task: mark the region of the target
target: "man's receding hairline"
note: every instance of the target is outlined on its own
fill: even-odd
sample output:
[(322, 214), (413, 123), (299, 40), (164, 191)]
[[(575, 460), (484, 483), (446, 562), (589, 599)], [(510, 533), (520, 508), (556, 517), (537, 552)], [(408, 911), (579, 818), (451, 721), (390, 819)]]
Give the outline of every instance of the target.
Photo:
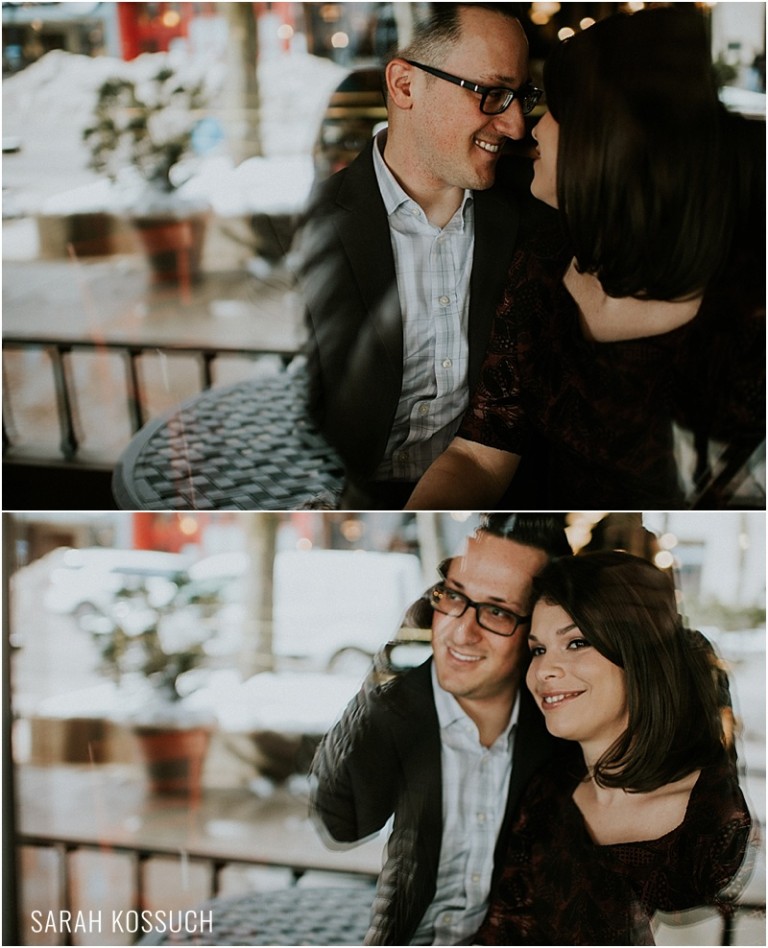
[[(495, 6), (478, 3), (467, 2), (454, 4), (455, 8), (455, 25), (453, 33), (439, 37), (441, 50), (454, 50), (463, 38), (465, 31), (462, 15), (465, 10), (474, 9), (479, 9), (485, 12), (498, 15), (504, 19), (514, 23), (519, 27), (522, 40), (527, 51), (529, 45), (527, 36), (518, 15)], [(425, 45), (431, 46), (437, 42), (439, 36), (417, 35), (403, 47), (396, 50), (388, 58), (389, 60), (401, 58), (413, 48)], [(430, 21), (431, 17), (424, 21), (424, 26)], [(430, 65), (439, 65), (435, 62)], [(437, 27), (434, 32), (438, 33)]]

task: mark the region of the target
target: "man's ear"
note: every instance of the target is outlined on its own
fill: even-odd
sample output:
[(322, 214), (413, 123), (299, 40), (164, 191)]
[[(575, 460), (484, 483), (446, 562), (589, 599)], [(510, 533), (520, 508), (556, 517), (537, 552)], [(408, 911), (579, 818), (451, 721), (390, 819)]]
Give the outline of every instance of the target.
[(413, 109), (413, 87), (414, 69), (405, 60), (397, 58), (390, 61), (386, 67), (385, 74), (388, 96), (394, 106), (401, 109), (408, 110)]

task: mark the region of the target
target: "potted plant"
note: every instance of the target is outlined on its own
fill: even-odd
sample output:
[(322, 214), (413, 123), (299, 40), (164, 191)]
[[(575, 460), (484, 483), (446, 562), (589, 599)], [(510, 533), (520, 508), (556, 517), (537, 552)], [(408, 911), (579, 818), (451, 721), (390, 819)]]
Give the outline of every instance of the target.
[(100, 615), (91, 617), (84, 624), (93, 635), (100, 652), (101, 669), (117, 684), (125, 702), (124, 722), (129, 724), (142, 749), (152, 791), (159, 793), (199, 793), (203, 766), (215, 720), (213, 713), (193, 706), (189, 699), (206, 681), (205, 666), (209, 659), (207, 647), (211, 639), (210, 630), (195, 611), (185, 608), (184, 579), (130, 578), (134, 581), (118, 591), (112, 604)]
[(89, 167), (123, 186), (131, 218), (143, 242), (156, 282), (194, 281), (199, 274), (208, 210), (181, 197), (177, 191), (191, 175), (188, 161), (193, 155), (194, 135), (207, 101), (204, 78), (188, 79), (166, 65), (148, 80), (138, 81), (120, 76), (110, 77), (98, 87), (92, 122), (83, 132), (83, 138), (90, 150)]

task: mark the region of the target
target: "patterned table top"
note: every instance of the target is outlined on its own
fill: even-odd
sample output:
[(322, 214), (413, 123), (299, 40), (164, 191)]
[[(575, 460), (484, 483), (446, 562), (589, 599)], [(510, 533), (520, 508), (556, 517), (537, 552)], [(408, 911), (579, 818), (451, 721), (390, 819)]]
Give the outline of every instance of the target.
[(141, 939), (140, 945), (247, 945), (252, 946), (273, 945), (278, 946), (313, 945), (362, 945), (364, 936), (368, 928), (370, 912), (374, 896), (374, 886), (362, 886), (306, 888), (298, 887), (211, 900), (195, 909), (190, 929), (197, 927), (198, 931), (154, 932)]
[(305, 379), (299, 374), (281, 372), (218, 389), (210, 389), (183, 403), (179, 408), (149, 423), (136, 435), (120, 459), (113, 475), (113, 492), (119, 508), (157, 510), (282, 510), (303, 507), (334, 508), (342, 491), (344, 471), (341, 461), (306, 416)]

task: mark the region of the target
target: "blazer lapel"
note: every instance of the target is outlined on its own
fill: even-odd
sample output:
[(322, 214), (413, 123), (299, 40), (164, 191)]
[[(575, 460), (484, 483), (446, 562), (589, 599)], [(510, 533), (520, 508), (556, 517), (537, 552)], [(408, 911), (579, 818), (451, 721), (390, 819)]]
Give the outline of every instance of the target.
[(429, 876), (436, 879), (442, 835), (442, 778), (440, 729), (432, 690), (431, 671), (432, 659), (410, 671), (402, 682), (404, 686), (397, 694), (397, 703), (392, 705), (394, 716), (393, 735), (406, 779), (411, 785), (406, 788), (412, 811), (418, 814), (418, 833), (427, 843), (424, 854), (431, 864), (426, 869)]
[(371, 149), (375, 146), (373, 139), (349, 167), (337, 196), (337, 204), (343, 211), (338, 218), (338, 234), (345, 251), (367, 314), (384, 355), (395, 373), (399, 384), (402, 380), (403, 348), (402, 318), (397, 290), (394, 259), (387, 216), (376, 179)]

